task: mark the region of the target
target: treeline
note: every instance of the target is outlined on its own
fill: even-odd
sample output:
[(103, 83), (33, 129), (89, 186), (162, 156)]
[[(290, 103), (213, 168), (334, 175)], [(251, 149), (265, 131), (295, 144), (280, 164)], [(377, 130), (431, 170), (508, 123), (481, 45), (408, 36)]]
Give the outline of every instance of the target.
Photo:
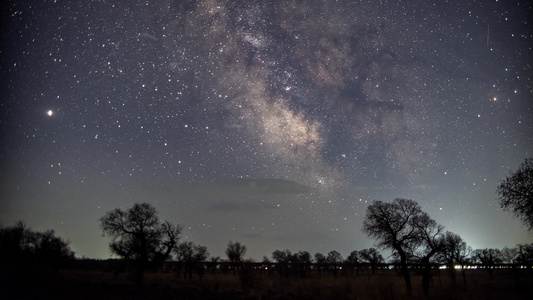
[[(113, 264), (115, 271), (128, 270), (133, 272), (136, 284), (142, 285), (145, 272), (164, 268), (173, 270), (181, 277), (191, 279), (195, 273), (201, 278), (208, 272), (230, 272), (240, 277), (243, 287), (247, 285), (255, 273), (259, 271), (288, 277), (297, 276), (305, 278), (314, 274), (330, 274), (336, 277), (340, 274), (352, 274), (369, 270), (372, 275), (380, 268), (395, 269), (404, 279), (408, 298), (412, 298), (411, 272), (415, 269), (421, 274), (423, 293), (427, 298), (433, 271), (444, 266), (455, 285), (456, 280), (456, 268), (460, 269), (465, 284), (465, 269), (473, 266), (486, 268), (492, 278), (492, 269), (503, 266), (515, 270), (533, 268), (533, 244), (520, 244), (513, 248), (472, 250), (458, 234), (448, 231), (434, 220), (414, 200), (397, 198), (390, 202), (374, 201), (367, 208), (362, 230), (376, 241), (376, 247), (352, 252), (345, 258), (338, 251), (331, 251), (326, 255), (319, 253), (312, 254), (306, 251), (274, 250), (270, 258), (265, 256), (259, 263), (245, 257), (247, 247), (238, 242), (229, 241), (225, 252), (226, 258), (210, 257), (207, 247), (188, 241), (180, 243), (182, 226), (159, 220), (156, 209), (148, 203), (135, 204), (132, 208), (125, 210), (117, 209), (107, 212), (99, 221), (104, 235), (111, 238), (109, 246), (110, 252), (122, 258), (121, 263)], [(0, 282), (26, 272), (33, 273), (43, 270), (54, 272), (74, 261), (74, 254), (66, 241), (56, 236), (53, 230), (34, 232), (20, 222), (11, 227), (0, 227)], [(511, 210), (527, 224), (529, 229), (533, 228), (533, 198), (531, 198), (533, 185), (533, 158), (525, 161), (517, 171), (500, 184), (498, 191), (501, 207)], [(378, 249), (390, 250), (392, 254), (387, 263)], [(82, 261), (73, 263), (79, 266)]]
[(72, 263), (74, 254), (66, 241), (55, 235), (54, 231), (38, 232), (32, 231), (20, 222), (11, 227), (0, 227), (0, 262), (3, 270), (26, 270), (40, 268), (55, 271), (68, 265), (83, 268), (90, 268), (97, 264), (115, 272), (131, 271), (137, 284), (141, 285), (146, 271), (164, 270), (176, 272), (178, 277), (192, 279), (194, 274), (201, 279), (207, 273), (230, 273), (240, 278), (244, 287), (257, 271), (287, 277), (334, 276), (343, 275), (372, 274), (381, 269), (394, 269), (410, 281), (409, 270), (416, 269), (428, 283), (432, 270), (445, 266), (453, 282), (456, 281), (456, 268), (461, 269), (464, 278), (466, 269), (472, 267), (484, 267), (492, 277), (492, 269), (498, 267), (533, 268), (533, 244), (520, 244), (513, 248), (472, 250), (458, 234), (447, 231), (422, 211), (415, 201), (403, 199), (396, 199), (391, 203), (376, 201), (368, 207), (363, 230), (370, 236), (375, 238), (381, 248), (392, 250), (392, 255), (387, 262), (377, 248), (354, 250), (345, 257), (335, 250), (324, 254), (305, 251), (274, 250), (270, 257), (264, 256), (260, 262), (245, 257), (247, 246), (232, 240), (227, 245), (224, 258), (210, 256), (207, 247), (189, 241), (179, 242), (182, 227), (158, 219), (156, 209), (148, 203), (137, 204), (125, 211), (118, 209), (109, 212), (100, 219), (100, 225), (105, 235), (111, 236), (110, 249), (112, 253), (122, 258), (122, 263), (115, 261), (111, 263), (84, 260)]
[(68, 261), (74, 258), (74, 253), (68, 245), (68, 241), (56, 236), (54, 230), (48, 230), (44, 232), (31, 231), (21, 220), (11, 227), (0, 227), (0, 261), (3, 267), (10, 264), (23, 265), (47, 265), (56, 269), (60, 268)]
[(31, 231), (23, 222), (19, 222), (10, 227), (4, 227), (0, 226), (0, 290), (7, 287), (19, 285), (22, 282), (40, 280), (57, 275), (59, 270), (68, 266), (74, 259), (74, 253), (68, 245), (68, 242), (57, 236), (53, 230), (48, 230), (44, 232)]
[[(360, 251), (354, 250), (345, 258), (336, 251), (331, 251), (326, 255), (319, 253), (312, 255), (307, 251), (300, 251), (293, 253), (289, 250), (274, 250), (271, 257), (264, 256), (259, 262), (250, 258), (241, 258), (242, 262), (235, 260), (231, 261), (228, 257), (212, 256), (210, 257), (206, 247), (197, 245), (193, 242), (189, 241), (178, 244), (177, 254), (158, 266), (153, 266), (149, 269), (153, 271), (158, 269), (176, 272), (178, 276), (189, 279), (194, 275), (201, 278), (207, 273), (237, 273), (240, 267), (249, 268), (267, 273), (290, 277), (308, 277), (311, 273), (321, 275), (350, 274), (375, 274), (377, 270), (399, 269), (399, 262), (394, 260), (386, 261), (376, 248), (364, 249)], [(490, 270), (501, 268), (531, 269), (533, 265), (533, 244), (520, 244), (512, 248), (495, 249), (491, 248), (474, 250), (468, 258), (460, 265), (447, 266), (445, 261), (436, 260), (431, 263), (433, 268), (452, 270), (473, 269), (486, 269), (490, 275)], [(74, 268), (87, 269), (101, 269), (109, 271), (123, 271), (135, 269), (127, 261), (114, 259), (100, 260), (83, 258), (68, 265)], [(410, 269), (416, 270), (422, 267), (418, 262), (408, 263)], [(369, 260), (367, 253), (374, 255)]]
[[(293, 253), (289, 250), (275, 250), (270, 257), (264, 256), (260, 262), (243, 256), (209, 257), (206, 246), (199, 246), (189, 241), (180, 244), (174, 258), (164, 263), (162, 269), (166, 271), (173, 271), (185, 279), (192, 279), (193, 274), (201, 278), (207, 273), (232, 273), (236, 275), (244, 269), (251, 269), (270, 274), (277, 274), (281, 276), (306, 278), (312, 275), (330, 275), (335, 277), (341, 275), (375, 274), (377, 270), (383, 270), (400, 269), (400, 262), (396, 260), (386, 261), (380, 252), (375, 248), (364, 249), (359, 251), (354, 250), (345, 258), (338, 252), (333, 250), (326, 254), (318, 253), (312, 255), (307, 251), (300, 251)], [(458, 270), (474, 269), (481, 268), (486, 269), (491, 275), (494, 268), (504, 268), (531, 269), (533, 265), (533, 244), (520, 244), (513, 248), (495, 249), (490, 248), (471, 251), (469, 256), (462, 259), (462, 264), (452, 265), (447, 264), (444, 253), (438, 256), (431, 263), (433, 269), (446, 269), (453, 274)], [(424, 266), (418, 262), (413, 261), (408, 264), (409, 269), (416, 270), (422, 269)], [(235, 244), (242, 249), (247, 248), (238, 242), (229, 242), (226, 252), (231, 251)]]

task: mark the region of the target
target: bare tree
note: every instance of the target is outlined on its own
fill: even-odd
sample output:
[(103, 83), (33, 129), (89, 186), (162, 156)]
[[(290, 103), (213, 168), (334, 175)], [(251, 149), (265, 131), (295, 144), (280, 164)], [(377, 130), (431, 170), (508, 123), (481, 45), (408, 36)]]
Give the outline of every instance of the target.
[(432, 259), (443, 247), (443, 235), (444, 227), (429, 217), (427, 213), (423, 212), (414, 217), (413, 224), (414, 228), (418, 231), (421, 244), (414, 250), (413, 255), (421, 264), (423, 268), (422, 271), (422, 284), (424, 296), (429, 296), (429, 289), (432, 265)]
[(277, 268), (280, 274), (284, 274), (286, 276), (290, 275), (289, 274), (289, 263), (290, 265), (292, 258), (293, 260), (293, 256), (290, 250), (274, 250), (272, 254), (272, 258), (277, 264), (276, 268)]
[(506, 210), (510, 210), (525, 223), (529, 230), (533, 229), (533, 158), (529, 158), (524, 161), (516, 172), (512, 173), (504, 180), (498, 186), (497, 190), (500, 206)]
[(338, 269), (343, 260), (343, 259), (342, 255), (338, 252), (334, 250), (329, 252), (327, 257), (327, 261), (330, 266), (331, 271), (332, 271), (334, 276), (337, 277)]
[(149, 263), (158, 264), (170, 258), (172, 252), (178, 241), (182, 228), (174, 225), (166, 221), (162, 223), (158, 218), (156, 209), (151, 205), (147, 203), (134, 204), (134, 206), (126, 211), (119, 209), (107, 212), (100, 220), (100, 226), (103, 230), (103, 234), (111, 237), (110, 248), (111, 252), (127, 260), (133, 261), (136, 265), (135, 280), (138, 285), (142, 285), (144, 275)]
[(318, 252), (314, 256), (315, 265), (319, 272), (320, 273), (322, 272), (324, 265), (326, 262), (327, 261), (325, 256), (323, 254)]
[(516, 262), (527, 266), (528, 266), (530, 270), (532, 265), (533, 267), (533, 243), (531, 244), (518, 244), (516, 250), (517, 248), (517, 255)]
[(342, 255), (338, 252), (334, 250), (328, 253), (327, 259), (328, 263), (333, 264), (338, 266), (342, 261), (343, 259)]
[(361, 256), (359, 251), (355, 250), (353, 250), (346, 259), (346, 261), (345, 262), (350, 269), (352, 274), (353, 274), (354, 271), (357, 270), (357, 274), (359, 274), (359, 267), (361, 260)]
[(236, 242), (230, 241), (227, 246), (226, 253), (227, 256), (232, 265), (234, 276), (236, 268), (242, 269), (244, 260), (244, 256), (247, 250), (246, 246), (242, 245), (238, 242)]
[(515, 264), (518, 260), (518, 251), (517, 247), (512, 248), (506, 247), (504, 247), (501, 251), (501, 259), (503, 263), (510, 264)]
[(364, 249), (359, 252), (359, 256), (361, 257), (361, 260), (368, 262), (370, 265), (372, 270), (372, 274), (375, 274), (375, 270), (379, 264), (383, 263), (384, 259), (382, 255), (374, 248), (370, 248), (368, 249)]
[(254, 284), (255, 280), (255, 274), (252, 266), (253, 260), (251, 259), (244, 259), (244, 255), (246, 254), (247, 248), (243, 245), (237, 242), (230, 241), (227, 246), (226, 253), (228, 258), (231, 263), (233, 272), (234, 275), (238, 274), (243, 289), (246, 290)]
[(175, 247), (173, 251), (175, 255), (178, 266), (177, 271), (178, 279), (181, 275), (181, 270), (183, 266), (184, 269), (184, 280), (189, 274), (189, 279), (192, 279), (192, 266), (193, 246), (193, 242), (184, 242), (179, 244)]
[(420, 205), (413, 200), (397, 198), (391, 203), (387, 203), (380, 201), (375, 201), (368, 207), (363, 225), (363, 231), (371, 237), (377, 239), (379, 246), (385, 249), (391, 249), (397, 254), (400, 260), (400, 268), (405, 282), (407, 295), (410, 299), (412, 296), (412, 287), (411, 280), (408, 268), (408, 258), (414, 249), (421, 244), (420, 234), (418, 228), (415, 223), (418, 217), (423, 214)]
[(209, 260), (209, 262), (211, 273), (215, 273), (216, 270), (218, 265), (219, 265), (220, 257), (218, 256), (214, 257), (211, 257)]
[(197, 245), (192, 242), (184, 242), (180, 244), (174, 250), (185, 266), (185, 277), (189, 276), (190, 281), (195, 270), (201, 279), (205, 271), (203, 263), (207, 258), (209, 254), (206, 247), (204, 246)]
[(272, 268), (272, 263), (270, 259), (266, 256), (263, 256), (262, 261), (261, 260), (262, 265), (261, 269), (263, 269), (266, 274), (269, 274)]
[(483, 265), (489, 274), (492, 279), (493, 275), (492, 270), (495, 264), (501, 263), (501, 251), (498, 249), (487, 248), (485, 249), (478, 249), (472, 252), (472, 258), (475, 262), (480, 263)]
[(312, 258), (310, 253), (307, 251), (298, 251), (300, 252), (294, 254), (298, 263), (299, 267), (300, 274), (302, 277), (306, 277), (310, 272), (310, 267), (312, 262)]
[(455, 265), (461, 265), (461, 273), (463, 278), (463, 282), (466, 288), (466, 277), (465, 266), (468, 262), (472, 251), (471, 247), (467, 246), (466, 242), (457, 234), (453, 233), (447, 230), (444, 235), (443, 242), (441, 250), (437, 255), (437, 259), (441, 262), (446, 264), (448, 273), (452, 279), (452, 283), (455, 284), (456, 280)]
[(55, 235), (54, 230), (48, 230), (44, 232), (38, 232), (30, 230), (21, 220), (11, 227), (4, 227), (0, 226), (0, 270), (15, 270), (21, 272), (25, 272), (24, 268), (41, 268), (44, 264), (53, 271), (57, 271), (69, 261), (74, 259), (74, 253), (69, 246), (69, 242)]
[(517, 288), (520, 288), (520, 280), (523, 274), (521, 268), (530, 269), (533, 265), (533, 244), (517, 244), (515, 248), (504, 247), (500, 252), (500, 258), (502, 263), (511, 264), (511, 269), (510, 271), (516, 284)]
[(278, 263), (284, 263), (284, 262), (288, 263), (292, 255), (292, 253), (291, 251), (286, 249), (287, 250), (277, 250), (273, 251), (272, 255), (272, 259)]

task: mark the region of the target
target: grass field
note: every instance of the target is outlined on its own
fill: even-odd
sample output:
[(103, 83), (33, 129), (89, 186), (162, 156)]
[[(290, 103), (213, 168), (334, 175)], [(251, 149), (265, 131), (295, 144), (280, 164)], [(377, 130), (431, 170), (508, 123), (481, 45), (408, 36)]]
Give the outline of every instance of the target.
[[(116, 274), (112, 271), (71, 269), (61, 271), (53, 276), (25, 276), (3, 282), (2, 299), (406, 299), (403, 279), (393, 270), (379, 270), (375, 275), (367, 274), (341, 274), (336, 278), (330, 274), (321, 274), (313, 273), (306, 278), (281, 276), (274, 272), (268, 274), (263, 271), (249, 271), (244, 284), (239, 276), (232, 273), (206, 273), (201, 279), (194, 275), (192, 280), (177, 277), (175, 272), (146, 273), (143, 287), (134, 286), (129, 273)], [(494, 270), (492, 279), (485, 270), (466, 270), (466, 285), (462, 279), (461, 275), (457, 272), (457, 283), (453, 285), (446, 271), (436, 271), (432, 279), (429, 299), (530, 299), (533, 294), (533, 270), (506, 270)], [(421, 277), (413, 272), (413, 299), (426, 299), (422, 294)]]

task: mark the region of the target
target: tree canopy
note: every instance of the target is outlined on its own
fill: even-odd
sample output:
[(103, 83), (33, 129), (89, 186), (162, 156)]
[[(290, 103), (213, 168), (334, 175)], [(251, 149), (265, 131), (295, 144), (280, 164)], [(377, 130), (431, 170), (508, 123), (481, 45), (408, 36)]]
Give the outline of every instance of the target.
[(125, 211), (118, 209), (108, 212), (100, 220), (100, 225), (104, 234), (111, 237), (110, 248), (111, 252), (125, 259), (137, 262), (137, 277), (138, 283), (142, 283), (142, 278), (148, 262), (158, 263), (167, 260), (176, 246), (182, 229), (180, 226), (176, 226), (166, 221), (163, 222), (159, 220), (156, 209), (151, 205), (147, 203), (136, 204), (131, 208)]
[(511, 211), (525, 223), (529, 230), (533, 230), (533, 158), (529, 158), (524, 161), (516, 172), (510, 174), (507, 178), (500, 182), (497, 190), (500, 205), (503, 209)]
[(174, 250), (176, 257), (178, 261), (184, 263), (185, 267), (185, 278), (188, 274), (189, 279), (192, 279), (192, 275), (194, 270), (196, 269), (199, 276), (203, 276), (203, 267), (199, 266), (198, 265), (204, 262), (208, 258), (209, 254), (206, 246), (197, 245), (189, 240), (188, 242), (184, 242), (178, 245)]
[(398, 198), (389, 203), (379, 201), (374, 201), (367, 209), (366, 216), (363, 225), (363, 231), (368, 235), (376, 239), (380, 247), (393, 250), (395, 255), (400, 258), (400, 265), (405, 282), (408, 296), (412, 295), (411, 281), (407, 264), (409, 260), (419, 260), (425, 267), (425, 272), (423, 272), (424, 288), (424, 293), (427, 294), (429, 281), (430, 260), (440, 249), (443, 227), (430, 218), (428, 214), (423, 212), (419, 204), (413, 200)]
[(74, 258), (74, 252), (70, 249), (68, 241), (56, 236), (54, 230), (48, 230), (44, 232), (38, 232), (30, 230), (21, 220), (11, 227), (0, 227), (0, 261), (2, 265), (9, 264), (18, 264), (22, 263), (35, 264), (47, 264), (51, 265), (55, 268), (59, 268), (63, 263)]

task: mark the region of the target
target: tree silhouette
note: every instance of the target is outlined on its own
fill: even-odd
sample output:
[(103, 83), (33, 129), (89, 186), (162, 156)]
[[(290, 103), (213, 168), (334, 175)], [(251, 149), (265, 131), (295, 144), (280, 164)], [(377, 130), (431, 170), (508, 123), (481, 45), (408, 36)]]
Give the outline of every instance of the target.
[(265, 273), (269, 274), (271, 269), (272, 269), (272, 263), (270, 259), (265, 255), (264, 255), (261, 261), (262, 264), (261, 269), (265, 271)]
[(397, 198), (391, 203), (387, 203), (380, 201), (375, 201), (368, 207), (363, 225), (363, 231), (368, 235), (378, 240), (378, 245), (383, 248), (393, 250), (398, 256), (400, 260), (400, 267), (405, 282), (407, 295), (410, 299), (412, 296), (412, 287), (410, 275), (408, 269), (408, 258), (414, 249), (420, 245), (422, 241), (420, 237), (420, 233), (415, 222), (423, 213), (419, 204), (412, 200)]
[(490, 277), (493, 278), (493, 274), (492, 270), (494, 266), (502, 261), (501, 252), (499, 249), (485, 248), (487, 249), (478, 249), (472, 252), (472, 258), (475, 262), (480, 263), (483, 265), (489, 274)]
[(218, 256), (214, 257), (209, 258), (210, 266), (211, 273), (215, 273), (216, 270), (218, 265), (219, 265), (220, 257)]
[(527, 266), (530, 268), (533, 266), (533, 244), (518, 244), (516, 248), (517, 249), (517, 253), (516, 262)]
[(252, 286), (254, 282), (255, 274), (253, 268), (250, 264), (254, 261), (251, 259), (244, 260), (244, 256), (247, 250), (246, 246), (243, 245), (237, 242), (230, 241), (227, 246), (226, 250), (226, 254), (232, 266), (233, 274), (235, 275), (237, 269), (239, 278), (241, 282), (242, 288), (246, 290)]
[(293, 256), (290, 250), (274, 250), (272, 254), (272, 258), (277, 264), (277, 268), (280, 273), (280, 274), (284, 274), (286, 276), (290, 275), (289, 274), (289, 265), (293, 259)]
[(188, 241), (190, 242), (184, 242), (179, 244), (174, 250), (178, 257), (180, 257), (180, 261), (185, 264), (185, 278), (189, 275), (189, 280), (192, 280), (192, 275), (195, 269), (201, 279), (203, 275), (205, 270), (202, 263), (206, 260), (209, 255), (206, 247), (194, 244), (195, 243)]
[(471, 255), (472, 251), (471, 247), (467, 246), (466, 242), (457, 234), (453, 233), (447, 230), (444, 235), (443, 240), (441, 251), (437, 255), (439, 261), (446, 264), (448, 273), (452, 279), (452, 283), (455, 284), (456, 280), (455, 265), (458, 264), (462, 266), (461, 271), (463, 278), (463, 282), (466, 286), (466, 274), (464, 266), (469, 261), (468, 257)]
[(126, 211), (119, 209), (107, 212), (100, 220), (100, 225), (103, 231), (103, 234), (111, 237), (110, 248), (111, 252), (127, 260), (133, 261), (136, 265), (135, 280), (138, 285), (142, 285), (144, 273), (150, 263), (154, 264), (161, 263), (169, 258), (178, 241), (182, 228), (174, 225), (166, 221), (162, 223), (158, 218), (156, 209), (151, 205), (147, 203), (134, 204), (134, 206)]
[(372, 270), (372, 274), (375, 274), (375, 270), (379, 264), (383, 263), (384, 259), (382, 255), (374, 248), (370, 248), (368, 249), (364, 249), (360, 251), (359, 252), (359, 257), (364, 261), (368, 262), (370, 265)]
[(343, 259), (342, 255), (338, 252), (334, 250), (333, 250), (329, 252), (327, 257), (326, 259), (327, 261), (330, 265), (331, 270), (336, 278), (337, 277), (338, 269), (343, 260)]
[(359, 251), (355, 250), (353, 250), (348, 256), (345, 261), (346, 265), (350, 268), (352, 275), (355, 269), (356, 270), (357, 268), (357, 274), (359, 274), (359, 268), (358, 268), (361, 261), (361, 257)]
[(503, 209), (511, 211), (525, 223), (529, 230), (533, 229), (533, 158), (529, 158), (524, 161), (516, 172), (512, 173), (498, 185), (497, 191), (500, 205)]
[(321, 253), (317, 252), (319, 253), (315, 253), (314, 258), (315, 263), (317, 268), (320, 274), (322, 272), (324, 265), (327, 261), (326, 257)]
[(310, 253), (307, 251), (298, 251), (300, 252), (294, 254), (296, 260), (299, 267), (300, 274), (302, 277), (306, 277), (310, 272), (310, 267), (312, 262), (312, 258)]
[(418, 232), (420, 240), (419, 246), (413, 251), (413, 255), (421, 264), (423, 268), (422, 271), (422, 284), (424, 296), (429, 296), (429, 287), (431, 275), (432, 264), (432, 259), (443, 247), (443, 235), (444, 227), (429, 217), (428, 213), (422, 212), (413, 217), (413, 227)]
[(235, 276), (235, 271), (237, 268), (242, 269), (244, 260), (244, 256), (247, 250), (246, 246), (242, 245), (238, 242), (236, 242), (230, 241), (227, 246), (226, 252), (225, 252), (229, 260), (232, 264), (233, 272)]
[(512, 248), (506, 247), (505, 247), (500, 251), (501, 255), (501, 259), (503, 263), (510, 264), (515, 264), (517, 261), (518, 255), (518, 251), (517, 247)]
[(21, 220), (11, 227), (0, 227), (0, 269), (5, 270), (12, 270), (22, 268), (39, 268), (45, 265), (51, 268), (53, 272), (64, 266), (67, 261), (74, 259), (74, 253), (69, 247), (68, 242), (59, 237), (55, 236), (54, 230), (48, 230), (44, 232), (37, 232), (30, 230)]
[(522, 273), (518, 268), (517, 264), (521, 263), (520, 262), (519, 250), (521, 245), (517, 245), (517, 246), (513, 248), (505, 247), (501, 249), (500, 254), (501, 262), (507, 264), (511, 265), (511, 269), (510, 271), (517, 286), (518, 288), (519, 286), (520, 278)]
[(293, 253), (289, 250), (274, 250), (272, 254), (272, 259), (277, 263), (288, 263), (292, 254)]

